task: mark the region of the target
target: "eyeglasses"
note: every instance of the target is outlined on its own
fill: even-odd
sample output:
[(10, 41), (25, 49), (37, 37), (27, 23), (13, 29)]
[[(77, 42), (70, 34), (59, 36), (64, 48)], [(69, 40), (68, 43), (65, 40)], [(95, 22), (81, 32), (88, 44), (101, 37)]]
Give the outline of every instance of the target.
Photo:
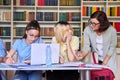
[(101, 23), (96, 23), (89, 20), (88, 19), (88, 24), (94, 26), (94, 27), (99, 24)]

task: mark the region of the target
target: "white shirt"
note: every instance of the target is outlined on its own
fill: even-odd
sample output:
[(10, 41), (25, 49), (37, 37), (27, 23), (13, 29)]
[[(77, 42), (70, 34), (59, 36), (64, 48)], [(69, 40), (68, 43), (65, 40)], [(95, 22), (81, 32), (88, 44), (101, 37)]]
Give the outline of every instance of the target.
[(103, 61), (103, 39), (101, 34), (99, 37), (98, 35), (96, 39), (97, 47), (98, 59), (99, 60)]

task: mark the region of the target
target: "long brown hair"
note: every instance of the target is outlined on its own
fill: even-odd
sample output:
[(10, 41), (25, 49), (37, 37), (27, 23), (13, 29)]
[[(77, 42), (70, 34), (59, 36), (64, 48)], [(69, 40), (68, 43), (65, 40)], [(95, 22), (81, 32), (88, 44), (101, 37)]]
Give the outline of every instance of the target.
[[(25, 31), (33, 29), (36, 30), (38, 30), (39, 32), (38, 38), (40, 36), (40, 26), (37, 20), (32, 20), (32, 21), (28, 23), (25, 29)], [(23, 38), (27, 38), (26, 32), (23, 37)]]

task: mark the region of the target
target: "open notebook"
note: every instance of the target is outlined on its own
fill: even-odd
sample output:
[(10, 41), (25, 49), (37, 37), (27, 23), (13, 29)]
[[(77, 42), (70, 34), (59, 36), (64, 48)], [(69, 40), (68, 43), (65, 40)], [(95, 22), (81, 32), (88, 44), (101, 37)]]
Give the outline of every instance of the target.
[(31, 65), (37, 65), (42, 64), (46, 64), (46, 47), (49, 45), (50, 45), (51, 49), (51, 53), (52, 63), (54, 64), (55, 63), (59, 63), (59, 50), (60, 52), (59, 48), (60, 50), (59, 44), (46, 44), (42, 43), (43, 44), (32, 44), (31, 47)]

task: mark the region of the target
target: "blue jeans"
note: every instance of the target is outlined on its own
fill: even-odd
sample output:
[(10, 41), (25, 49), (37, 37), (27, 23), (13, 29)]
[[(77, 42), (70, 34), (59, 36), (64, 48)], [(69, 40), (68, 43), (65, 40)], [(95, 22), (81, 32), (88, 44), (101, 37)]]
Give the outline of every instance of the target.
[(5, 76), (1, 70), (0, 71), (0, 76), (2, 80), (6, 80)]
[(30, 70), (26, 71), (20, 70), (22, 71), (16, 71), (14, 78), (14, 80), (42, 80), (42, 71), (38, 70), (34, 71), (32, 70), (28, 71)]

